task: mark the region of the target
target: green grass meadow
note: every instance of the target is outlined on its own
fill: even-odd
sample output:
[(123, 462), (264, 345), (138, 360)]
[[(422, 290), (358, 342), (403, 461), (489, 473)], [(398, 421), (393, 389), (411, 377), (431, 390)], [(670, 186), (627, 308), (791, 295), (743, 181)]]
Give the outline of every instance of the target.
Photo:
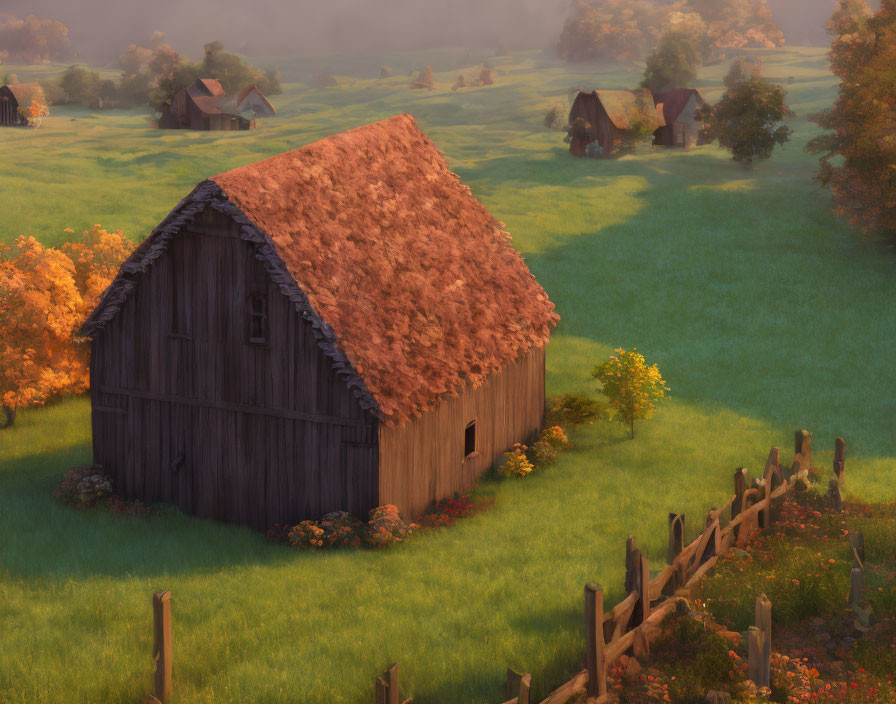
[[(561, 65), (532, 51), (498, 62), (498, 84), (451, 93), (458, 66), (434, 61), (436, 91), (408, 91), (406, 74), (382, 80), (339, 76), (341, 87), (314, 91), (299, 81), (301, 64), (281, 63), (286, 93), (273, 99), (280, 115), (251, 132), (211, 133), (154, 130), (140, 111), (95, 112), (61, 107), (38, 130), (0, 129), (0, 154), (6, 167), (0, 177), (0, 242), (25, 233), (53, 245), (98, 222), (141, 240), (200, 179), (395, 113), (410, 112), (444, 153), (452, 167), (506, 228), (563, 317), (547, 352), (548, 394), (596, 390), (589, 371), (617, 346), (636, 347), (660, 365), (672, 394), (630, 442), (622, 424), (599, 423), (571, 433), (577, 448), (550, 467), (522, 481), (485, 482), (479, 491), (497, 497), (494, 509), (390, 550), (304, 554), (270, 543), (261, 534), (165, 511), (142, 519), (60, 506), (50, 492), (65, 468), (90, 461), (89, 402), (80, 398), (20, 414), (15, 428), (0, 433), (0, 703), (134, 703), (151, 690), (152, 592), (172, 590), (175, 703), (206, 704), (231, 702), (360, 704), (372, 701), (374, 676), (397, 660), (401, 665), (402, 693), (420, 704), (503, 702), (505, 668), (531, 672), (538, 697), (580, 668), (583, 653), (582, 590), (588, 580), (604, 584), (611, 605), (622, 596), (625, 538), (635, 534), (656, 569), (664, 560), (667, 512), (684, 512), (694, 535), (708, 508), (729, 496), (735, 467), (761, 471), (769, 448), (777, 444), (786, 460), (797, 428), (813, 430), (817, 465), (829, 467), (837, 434), (847, 439), (847, 496), (870, 501), (896, 501), (896, 289), (896, 255), (831, 215), (829, 195), (810, 180), (816, 163), (802, 148), (817, 131), (804, 117), (833, 103), (837, 86), (820, 49), (762, 52), (766, 76), (787, 82), (795, 138), (769, 161), (745, 170), (715, 146), (639, 153), (614, 161), (574, 160), (557, 132), (541, 126), (551, 105), (569, 106), (569, 87), (633, 87), (639, 70)], [(697, 82), (709, 100), (717, 99), (726, 65), (708, 67)]]

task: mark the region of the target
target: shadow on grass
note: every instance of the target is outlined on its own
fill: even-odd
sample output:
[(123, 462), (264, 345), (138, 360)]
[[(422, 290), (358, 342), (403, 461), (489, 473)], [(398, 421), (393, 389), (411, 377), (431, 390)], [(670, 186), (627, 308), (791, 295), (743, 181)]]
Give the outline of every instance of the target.
[(192, 574), (198, 571), (214, 571), (241, 565), (275, 565), (303, 559), (301, 555), (283, 546), (271, 543), (261, 534), (243, 528), (188, 516), (170, 505), (156, 505), (149, 516), (134, 516), (111, 512), (103, 508), (78, 509), (62, 504), (52, 493), (65, 470), (72, 465), (74, 457), (83, 460), (81, 452), (67, 450), (53, 453), (41, 453), (5, 463), (3, 489), (0, 499), (0, 535), (15, 536), (15, 540), (0, 541), (0, 564), (14, 577), (60, 576), (78, 578), (92, 575), (131, 576), (152, 576), (162, 574)]
[[(831, 214), (829, 198), (811, 180), (813, 166), (800, 153), (781, 153), (749, 170), (720, 156), (717, 150), (671, 151), (610, 161), (574, 159), (558, 147), (547, 160), (511, 155), (457, 170), (486, 201), (510, 190), (523, 202), (527, 191), (553, 186), (594, 192), (595, 227), (589, 231), (587, 217), (566, 228), (569, 213), (557, 210), (538, 233), (515, 232), (515, 243), (525, 251), (536, 236), (541, 245), (526, 253), (526, 261), (555, 303), (563, 320), (556, 334), (575, 336), (611, 347), (637, 347), (661, 368), (676, 399), (722, 406), (775, 427), (807, 427), (823, 438), (841, 436), (863, 457), (896, 455), (896, 439), (891, 420), (896, 410), (896, 382), (886, 350), (896, 341), (896, 310), (892, 305), (893, 253), (867, 240)], [(620, 214), (616, 223), (600, 225), (602, 195), (623, 177), (638, 177), (633, 196), (641, 206)], [(598, 360), (581, 360), (588, 369)]]

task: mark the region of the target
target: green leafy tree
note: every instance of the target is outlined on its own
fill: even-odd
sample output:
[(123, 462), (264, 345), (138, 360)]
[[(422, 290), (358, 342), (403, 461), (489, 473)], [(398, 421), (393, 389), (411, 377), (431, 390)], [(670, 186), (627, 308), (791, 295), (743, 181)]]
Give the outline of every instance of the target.
[(636, 420), (651, 418), (655, 409), (655, 402), (663, 398), (669, 390), (656, 364), (648, 366), (645, 357), (634, 348), (629, 351), (619, 348), (609, 360), (594, 368), (591, 375), (602, 384), (602, 392), (608, 399), (610, 408), (620, 420), (628, 425), (632, 440), (634, 436), (634, 424)]
[(696, 77), (702, 62), (700, 47), (701, 37), (682, 31), (669, 31), (663, 35), (656, 50), (647, 57), (645, 75), (641, 85), (655, 93), (662, 93), (673, 89), (687, 87)]
[(706, 105), (697, 110), (696, 116), (703, 124), (704, 133), (711, 139), (717, 138), (721, 146), (731, 151), (734, 159), (750, 164), (755, 159), (766, 159), (770, 157), (775, 147), (782, 146), (790, 140), (793, 131), (783, 123), (790, 112), (785, 104), (786, 93), (781, 86), (770, 83), (759, 77), (754, 77), (749, 80), (741, 81), (732, 86), (715, 106)]

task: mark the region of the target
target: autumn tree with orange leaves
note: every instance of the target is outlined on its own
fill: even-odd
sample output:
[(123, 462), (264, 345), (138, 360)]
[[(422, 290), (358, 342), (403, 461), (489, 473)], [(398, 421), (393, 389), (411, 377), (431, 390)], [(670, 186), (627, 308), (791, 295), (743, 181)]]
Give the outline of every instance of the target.
[(63, 394), (85, 392), (89, 386), (88, 351), (85, 342), (76, 337), (77, 330), (114, 276), (120, 264), (134, 247), (121, 232), (108, 232), (98, 225), (83, 234), (81, 241), (66, 244), (61, 248), (45, 247), (33, 237), (19, 237), (13, 246), (0, 245), (0, 400), (5, 418), (4, 428), (12, 426), (18, 410), (38, 405)]
[(814, 116), (815, 121), (829, 132), (812, 140), (806, 148), (811, 152), (821, 154), (817, 180), (831, 188), (838, 213), (868, 231), (878, 232), (896, 242), (896, 95), (896, 0), (883, 0), (880, 11), (873, 13), (865, 0), (841, 0), (827, 28), (833, 39), (830, 57), (831, 69), (840, 79), (839, 95), (833, 109)]

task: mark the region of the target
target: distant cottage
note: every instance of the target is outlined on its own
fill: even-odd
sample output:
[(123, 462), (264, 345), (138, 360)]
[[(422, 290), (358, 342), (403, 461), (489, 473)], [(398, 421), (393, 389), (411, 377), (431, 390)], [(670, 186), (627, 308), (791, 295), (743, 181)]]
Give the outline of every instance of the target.
[(159, 127), (164, 128), (204, 130), (247, 130), (255, 127), (255, 118), (275, 116), (276, 110), (256, 86), (249, 86), (235, 96), (228, 96), (219, 81), (214, 79), (197, 79), (193, 83), (177, 92), (171, 102), (163, 112), (159, 121)]
[[(696, 109), (706, 104), (697, 89), (678, 89), (655, 95), (645, 88), (633, 91), (615, 90), (580, 91), (573, 104), (569, 117), (569, 123), (573, 128), (570, 143), (570, 152), (576, 156), (594, 155), (608, 157), (616, 156), (631, 140), (633, 128), (637, 128), (644, 133), (653, 132), (655, 146), (677, 146), (692, 147), (703, 143), (700, 133), (700, 124), (695, 115)], [(576, 120), (581, 120), (576, 128)]]
[(81, 332), (91, 338), (91, 384), (94, 461), (112, 475), (124, 497), (175, 503), (188, 513), (263, 528), (344, 509), (363, 517), (374, 506), (392, 503), (411, 520), (435, 501), (468, 490), (505, 449), (540, 429), (543, 417), (545, 347), (559, 316), (498, 222), (447, 167), (444, 158), (408, 115), (398, 115), (214, 177), (199, 184), (148, 237), (123, 266)]
[(654, 99), (658, 108), (662, 108), (665, 125), (659, 128), (655, 133), (654, 144), (661, 146), (677, 146), (692, 147), (704, 143), (701, 133), (701, 124), (694, 115), (697, 109), (706, 105), (705, 101), (696, 89), (683, 88), (656, 95)]
[(616, 155), (630, 141), (629, 137), (635, 128), (651, 132), (665, 125), (661, 109), (656, 107), (652, 94), (647, 89), (633, 90), (598, 90), (590, 92), (580, 91), (575, 99), (569, 115), (569, 124), (575, 127), (576, 119), (582, 119), (581, 128), (573, 131), (569, 150), (576, 156), (585, 156), (587, 151), (596, 149), (598, 156), (609, 157)]
[(42, 87), (36, 82), (0, 86), (0, 126), (24, 126), (30, 123), (27, 113), (34, 103), (46, 111), (46, 98)]

